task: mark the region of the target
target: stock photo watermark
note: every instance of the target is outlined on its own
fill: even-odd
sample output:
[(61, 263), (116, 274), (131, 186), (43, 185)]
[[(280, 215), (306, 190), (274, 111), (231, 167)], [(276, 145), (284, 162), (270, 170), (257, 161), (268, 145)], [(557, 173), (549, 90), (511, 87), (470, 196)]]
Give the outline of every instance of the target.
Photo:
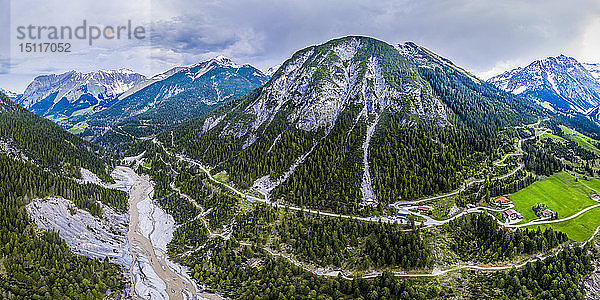
[(35, 25), (31, 24), (16, 26), (16, 38), (19, 42), (18, 49), (21, 52), (73, 52), (72, 43), (76, 41), (85, 41), (89, 46), (93, 46), (98, 40), (144, 40), (147, 36), (147, 31), (144, 26), (134, 25), (132, 21), (128, 20), (125, 24), (119, 25), (90, 25), (87, 20), (83, 20), (80, 25), (75, 26), (65, 25), (57, 26)]

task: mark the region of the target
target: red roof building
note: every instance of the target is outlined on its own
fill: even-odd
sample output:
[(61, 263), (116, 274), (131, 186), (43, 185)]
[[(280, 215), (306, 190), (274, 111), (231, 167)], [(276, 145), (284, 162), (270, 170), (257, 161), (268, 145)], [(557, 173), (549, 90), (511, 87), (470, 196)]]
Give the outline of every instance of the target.
[(503, 196), (496, 198), (494, 201), (495, 204), (501, 206), (509, 206), (513, 204), (513, 202), (509, 199), (506, 197)]

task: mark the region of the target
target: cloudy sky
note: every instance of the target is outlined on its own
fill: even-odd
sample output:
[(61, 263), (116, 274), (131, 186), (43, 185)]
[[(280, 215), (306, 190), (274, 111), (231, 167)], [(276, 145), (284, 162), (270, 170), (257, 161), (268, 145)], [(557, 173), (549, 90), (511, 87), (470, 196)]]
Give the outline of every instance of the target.
[[(300, 0), (296, 1), (274, 0), (193, 0), (160, 1), (152, 0), (107, 0), (103, 1), (61, 0), (12, 0), (10, 4), (10, 16), (8, 20), (0, 18), (0, 30), (11, 34), (3, 38), (3, 45), (10, 44), (10, 64), (6, 73), (0, 75), (0, 87), (21, 92), (35, 75), (64, 72), (72, 69), (85, 72), (100, 69), (128, 68), (146, 75), (153, 75), (174, 66), (191, 64), (219, 55), (229, 56), (240, 64), (248, 63), (265, 70), (290, 57), (296, 50), (334, 38), (347, 35), (366, 35), (392, 43), (413, 41), (432, 50), (481, 77), (486, 78), (512, 68), (525, 65), (536, 59), (565, 54), (584, 62), (600, 62), (600, 0), (531, 0), (523, 1), (501, 0), (410, 0), (380, 1), (336, 0)], [(143, 26), (147, 31), (147, 38), (140, 40), (97, 40), (90, 47), (87, 41), (73, 41), (72, 53), (20, 53), (20, 43), (32, 41), (17, 39), (17, 27), (30, 25), (43, 26), (80, 26), (83, 21), (101, 27), (126, 25), (130, 19), (134, 26)], [(10, 0), (0, 0), (0, 6), (7, 6)]]

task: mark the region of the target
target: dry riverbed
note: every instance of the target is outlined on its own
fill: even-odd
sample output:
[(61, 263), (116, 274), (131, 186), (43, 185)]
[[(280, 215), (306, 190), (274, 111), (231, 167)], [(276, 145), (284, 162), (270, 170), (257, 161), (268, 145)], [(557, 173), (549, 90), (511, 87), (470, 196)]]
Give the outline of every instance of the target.
[(153, 185), (147, 176), (140, 176), (128, 167), (119, 167), (111, 174), (117, 183), (106, 186), (86, 170), (82, 170), (84, 181), (122, 190), (130, 194), (128, 213), (119, 214), (104, 205), (102, 218), (95, 218), (86, 211), (76, 208), (70, 200), (59, 198), (36, 199), (27, 205), (27, 212), (41, 229), (56, 231), (74, 253), (100, 259), (107, 257), (113, 262), (123, 267), (132, 283), (131, 288), (126, 292), (128, 297), (140, 299), (222, 299), (217, 295), (202, 293), (202, 289), (190, 277), (188, 268), (180, 265), (168, 259), (167, 245), (173, 237), (176, 222), (153, 201)]

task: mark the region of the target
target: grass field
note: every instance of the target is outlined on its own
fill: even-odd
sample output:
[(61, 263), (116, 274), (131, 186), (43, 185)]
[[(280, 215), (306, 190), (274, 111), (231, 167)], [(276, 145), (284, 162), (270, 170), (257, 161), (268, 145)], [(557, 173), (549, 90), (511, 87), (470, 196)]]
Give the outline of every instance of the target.
[(549, 228), (566, 233), (570, 239), (580, 242), (584, 241), (590, 238), (593, 233), (598, 226), (600, 226), (600, 207), (591, 210), (571, 220), (556, 223), (539, 225), (531, 226), (527, 227), (530, 229), (534, 229), (538, 227), (542, 229)]
[(77, 124), (70, 128), (68, 131), (73, 134), (79, 134), (83, 132), (89, 125), (85, 121)]
[(79, 116), (87, 114), (89, 114), (93, 111), (96, 106), (92, 106), (84, 109), (81, 109), (76, 111), (71, 114), (71, 117)]
[(552, 134), (550, 133), (542, 133), (540, 136), (540, 138), (547, 138), (558, 139), (563, 140), (563, 138)]
[[(561, 172), (552, 176), (536, 182), (528, 187), (511, 195), (516, 207), (524, 216), (526, 222), (537, 219), (531, 208), (532, 205), (538, 203), (546, 203), (550, 209), (557, 211), (560, 219), (568, 217), (578, 212), (587, 207), (599, 204), (588, 197), (600, 189), (600, 179), (595, 179), (574, 181), (575, 177), (565, 172)], [(528, 226), (529, 229), (542, 228), (551, 228), (566, 233), (573, 241), (586, 241), (600, 224), (600, 207), (591, 210), (571, 220), (549, 224)]]
[(598, 155), (600, 155), (600, 150), (595, 146), (593, 145), (597, 142), (595, 140), (584, 135), (572, 129), (566, 127), (562, 125), (558, 125), (564, 133), (567, 134), (572, 135), (568, 137), (573, 141), (576, 142), (579, 146), (583, 148), (593, 152)]
[(600, 192), (600, 179), (590, 179), (592, 180), (588, 180), (580, 181), (589, 188), (593, 190), (598, 191)]
[(552, 210), (558, 213), (558, 218), (565, 218), (574, 214), (580, 211), (586, 207), (599, 204), (588, 197), (595, 192), (594, 189), (600, 189), (600, 183), (595, 180), (585, 182), (581, 180), (576, 182), (573, 176), (565, 172), (560, 172), (542, 180), (538, 181), (525, 188), (509, 196), (513, 201), (517, 210), (522, 214), (524, 218), (523, 222), (531, 221), (537, 218), (532, 210), (532, 206), (539, 203), (544, 203)]

